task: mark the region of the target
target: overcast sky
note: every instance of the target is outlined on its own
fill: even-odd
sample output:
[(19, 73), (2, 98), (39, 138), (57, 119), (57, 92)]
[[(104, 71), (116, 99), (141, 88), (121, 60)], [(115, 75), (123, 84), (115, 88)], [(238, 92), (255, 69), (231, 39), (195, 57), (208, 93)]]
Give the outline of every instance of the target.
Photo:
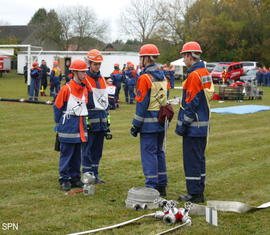
[(0, 22), (7, 22), (11, 25), (26, 25), (34, 14), (39, 8), (44, 8), (49, 11), (51, 9), (58, 9), (64, 6), (69, 6), (80, 5), (87, 6), (93, 9), (97, 13), (98, 18), (106, 20), (109, 22), (111, 28), (111, 32), (109, 33), (110, 41), (121, 38), (124, 39), (123, 35), (120, 35), (119, 28), (117, 25), (117, 21), (119, 17), (121, 9), (127, 6), (128, 0), (72, 0), (0, 0)]

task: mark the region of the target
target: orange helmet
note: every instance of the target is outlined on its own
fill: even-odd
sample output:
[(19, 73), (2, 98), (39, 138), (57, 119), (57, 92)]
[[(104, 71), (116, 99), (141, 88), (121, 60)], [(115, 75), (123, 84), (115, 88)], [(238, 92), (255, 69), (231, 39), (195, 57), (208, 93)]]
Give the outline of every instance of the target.
[(139, 54), (141, 56), (156, 56), (160, 55), (158, 48), (153, 44), (147, 44), (143, 45), (140, 49)]
[(100, 63), (104, 60), (103, 59), (102, 55), (100, 51), (96, 49), (93, 49), (89, 51), (87, 56), (86, 58), (91, 61), (93, 62)]
[(88, 64), (84, 61), (80, 59), (78, 59), (73, 61), (72, 61), (70, 66), (69, 69), (75, 71), (86, 71), (88, 70), (87, 65)]
[(32, 65), (32, 67), (38, 67), (39, 63), (38, 65), (38, 62), (33, 62)]
[(189, 52), (202, 53), (201, 47), (200, 46), (197, 42), (193, 41), (189, 42), (188, 42), (184, 44), (181, 51), (180, 50), (180, 54), (186, 53)]
[(134, 64), (130, 62), (129, 65), (129, 67), (134, 68)]
[(53, 64), (54, 65), (58, 65), (60, 63), (58, 61), (54, 61)]

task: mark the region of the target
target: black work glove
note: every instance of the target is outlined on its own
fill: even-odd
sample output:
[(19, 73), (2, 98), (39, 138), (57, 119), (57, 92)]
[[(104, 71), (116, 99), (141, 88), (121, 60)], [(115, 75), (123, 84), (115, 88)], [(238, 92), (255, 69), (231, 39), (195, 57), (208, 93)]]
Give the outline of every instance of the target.
[(185, 136), (187, 134), (188, 126), (183, 124), (182, 124), (181, 128), (180, 128), (176, 130), (176, 134), (180, 135), (181, 136)]
[(130, 134), (135, 137), (137, 137), (138, 132), (140, 132), (140, 128), (135, 126), (132, 126), (130, 130)]

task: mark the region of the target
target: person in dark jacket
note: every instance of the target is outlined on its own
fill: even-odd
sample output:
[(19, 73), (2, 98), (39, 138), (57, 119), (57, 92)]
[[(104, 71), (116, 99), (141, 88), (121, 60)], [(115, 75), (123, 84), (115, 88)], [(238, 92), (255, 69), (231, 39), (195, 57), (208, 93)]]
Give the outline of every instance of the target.
[(49, 66), (48, 68), (45, 60), (42, 60), (42, 63), (40, 67), (41, 71), (41, 80), (40, 95), (42, 96), (46, 96), (46, 93), (45, 93), (47, 86), (47, 77), (50, 71)]

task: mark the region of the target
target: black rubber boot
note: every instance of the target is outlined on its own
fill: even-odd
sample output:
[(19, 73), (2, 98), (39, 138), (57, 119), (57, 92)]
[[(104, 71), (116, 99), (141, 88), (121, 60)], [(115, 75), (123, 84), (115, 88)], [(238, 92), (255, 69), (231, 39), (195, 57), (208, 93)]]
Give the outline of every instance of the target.
[(66, 191), (70, 191), (71, 189), (71, 183), (69, 181), (65, 181), (61, 183), (60, 188), (61, 190)]
[(161, 197), (162, 196), (166, 196), (167, 195), (166, 192), (166, 186), (158, 186), (154, 188), (159, 191)]
[(81, 188), (82, 188), (84, 184), (82, 183), (80, 179), (73, 179), (75, 180), (71, 180), (71, 188), (78, 188), (76, 187)]
[(196, 194), (180, 195), (178, 199), (178, 200), (187, 201), (189, 201), (195, 203), (200, 203), (204, 202), (204, 194), (202, 193), (200, 194)]

